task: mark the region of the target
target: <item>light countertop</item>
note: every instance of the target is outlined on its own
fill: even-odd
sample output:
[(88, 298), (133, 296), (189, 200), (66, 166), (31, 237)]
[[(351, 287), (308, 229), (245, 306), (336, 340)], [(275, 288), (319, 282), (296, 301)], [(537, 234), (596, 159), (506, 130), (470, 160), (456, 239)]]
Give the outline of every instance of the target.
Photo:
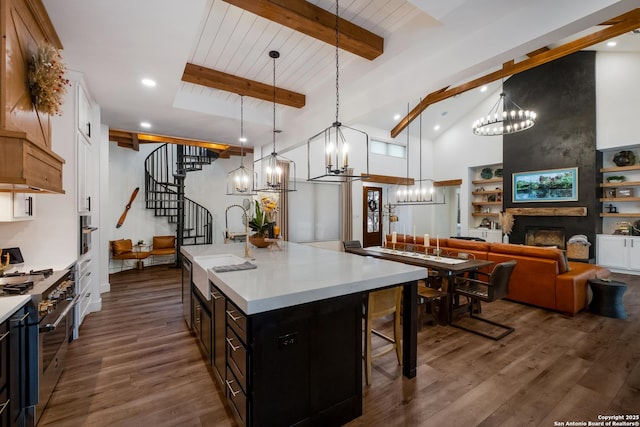
[(31, 299), (31, 295), (18, 295), (14, 296), (0, 297), (0, 324), (6, 320), (15, 312)]
[(196, 287), (209, 299), (208, 279), (210, 280), (246, 314), (253, 314), (305, 303), (389, 286), (427, 277), (426, 269), (386, 260), (356, 255), (287, 242), (280, 242), (281, 250), (276, 250), (251, 248), (250, 261), (258, 267), (250, 270), (216, 273), (211, 269), (205, 270), (198, 263), (198, 257), (203, 256), (231, 254), (241, 258), (244, 256), (244, 243), (189, 246), (182, 247), (181, 251), (193, 264), (193, 279)]

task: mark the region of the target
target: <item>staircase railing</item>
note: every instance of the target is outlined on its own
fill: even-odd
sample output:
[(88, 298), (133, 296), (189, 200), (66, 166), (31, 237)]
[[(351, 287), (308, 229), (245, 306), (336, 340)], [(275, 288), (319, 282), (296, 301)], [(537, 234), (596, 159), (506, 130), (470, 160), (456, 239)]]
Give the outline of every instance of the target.
[(202, 170), (202, 166), (210, 163), (217, 159), (217, 154), (205, 148), (172, 144), (164, 144), (149, 154), (145, 160), (145, 205), (147, 209), (153, 210), (155, 216), (166, 217), (169, 223), (176, 224), (176, 233), (178, 244), (178, 248), (183, 245), (194, 245), (209, 244), (213, 242), (212, 215), (205, 207), (184, 196), (184, 180), (187, 172)]

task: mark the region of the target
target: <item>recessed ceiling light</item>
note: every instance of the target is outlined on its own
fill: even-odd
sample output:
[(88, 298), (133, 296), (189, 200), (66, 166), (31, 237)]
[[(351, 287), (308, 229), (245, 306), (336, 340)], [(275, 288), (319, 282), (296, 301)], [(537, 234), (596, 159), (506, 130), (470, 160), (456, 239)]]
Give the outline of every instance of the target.
[(608, 43), (607, 41), (607, 46), (609, 47), (613, 47), (617, 45), (617, 42), (615, 41), (609, 41)]
[(438, 131), (440, 129), (440, 125), (435, 125), (433, 129), (435, 130), (433, 131)]
[(241, 143), (247, 142), (247, 138), (245, 137), (240, 137), (239, 140), (239, 142), (243, 142)]
[(396, 121), (400, 120), (401, 116), (400, 114), (395, 114), (393, 117), (394, 120)]
[(489, 88), (485, 85), (481, 87), (480, 90), (482, 92), (488, 91), (486, 90)]
[(152, 125), (148, 122), (141, 122), (140, 125), (142, 128), (150, 128), (151, 126)]
[(156, 86), (156, 82), (154, 80), (147, 78), (143, 78), (141, 81), (143, 85), (147, 86), (148, 87), (154, 87)]

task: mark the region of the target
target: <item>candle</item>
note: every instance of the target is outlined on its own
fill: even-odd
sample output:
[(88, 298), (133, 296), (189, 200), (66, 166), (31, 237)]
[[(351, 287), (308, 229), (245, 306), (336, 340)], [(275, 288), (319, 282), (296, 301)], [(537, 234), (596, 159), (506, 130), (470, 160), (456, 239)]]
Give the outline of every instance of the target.
[(343, 146), (343, 166), (344, 168), (348, 167), (348, 145), (345, 143)]
[(430, 246), (429, 235), (430, 234), (424, 234), (424, 244), (425, 248), (428, 248)]
[(436, 249), (439, 253), (439, 237), (437, 234), (436, 241), (437, 245)]
[(333, 146), (331, 143), (327, 146), (326, 151), (326, 166), (329, 167), (332, 165), (332, 156)]
[(406, 225), (403, 225), (403, 237), (406, 244)]
[(413, 243), (415, 244), (417, 243), (416, 238), (416, 228), (414, 224), (413, 229)]
[(397, 242), (397, 234), (394, 230), (394, 232), (392, 232), (392, 244), (396, 244)]

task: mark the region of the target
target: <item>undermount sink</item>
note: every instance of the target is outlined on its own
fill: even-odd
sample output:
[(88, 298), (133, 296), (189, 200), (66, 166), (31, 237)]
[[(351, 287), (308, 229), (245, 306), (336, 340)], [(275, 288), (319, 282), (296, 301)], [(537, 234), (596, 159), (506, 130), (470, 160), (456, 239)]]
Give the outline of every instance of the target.
[(246, 261), (245, 259), (232, 254), (221, 254), (219, 255), (210, 255), (194, 257), (195, 263), (199, 264), (202, 268), (206, 270), (216, 267), (233, 265), (242, 264)]

